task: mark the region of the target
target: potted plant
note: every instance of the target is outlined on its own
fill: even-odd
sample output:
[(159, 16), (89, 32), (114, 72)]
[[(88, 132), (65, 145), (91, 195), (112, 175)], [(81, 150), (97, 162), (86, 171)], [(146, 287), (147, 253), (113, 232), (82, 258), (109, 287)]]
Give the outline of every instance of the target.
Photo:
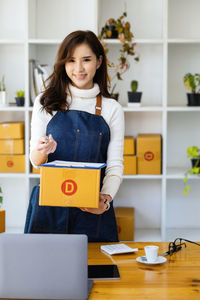
[(0, 106), (6, 106), (6, 89), (5, 80), (5, 76), (3, 75), (1, 80), (0, 81)]
[(114, 38), (112, 35), (116, 36), (116, 32), (113, 34), (113, 31), (107, 26), (112, 26), (112, 30), (114, 28), (115, 31), (117, 31), (117, 37), (120, 41), (121, 45), (119, 52), (118, 63), (113, 63), (107, 59), (108, 66), (112, 72), (112, 76), (109, 75), (108, 78), (110, 90), (111, 95), (116, 99), (116, 94), (113, 93), (118, 82), (115, 82), (112, 86), (112, 82), (116, 80), (123, 80), (122, 75), (129, 69), (130, 65), (128, 58), (131, 56), (133, 57), (135, 61), (139, 61), (139, 57), (135, 52), (135, 47), (136, 43), (133, 42), (134, 35), (131, 30), (131, 26), (129, 22), (124, 20), (127, 16), (126, 11), (117, 19), (112, 18), (107, 21), (104, 27), (102, 27), (101, 32), (99, 38), (103, 45), (106, 55), (109, 51), (108, 44), (104, 41), (109, 38)]
[(190, 91), (191, 91), (191, 93), (187, 93), (188, 105), (189, 106), (200, 106), (200, 74), (196, 73), (195, 74), (187, 73), (184, 77), (184, 84), (186, 88)]
[(188, 175), (191, 174), (195, 174), (199, 176), (200, 174), (200, 148), (199, 148), (196, 146), (191, 146), (187, 148), (187, 157), (191, 159), (191, 169), (186, 172), (184, 178), (184, 194), (188, 194), (188, 193), (191, 188), (191, 186), (187, 184), (188, 179)]
[(132, 80), (130, 85), (131, 87), (131, 91), (128, 91), (128, 105), (140, 106), (141, 102), (141, 100), (142, 92), (137, 92), (138, 86), (138, 81), (134, 80)]
[(15, 98), (17, 106), (24, 106), (24, 99), (25, 101), (24, 95), (24, 91), (23, 90), (20, 90), (16, 91), (17, 98), (16, 96)]

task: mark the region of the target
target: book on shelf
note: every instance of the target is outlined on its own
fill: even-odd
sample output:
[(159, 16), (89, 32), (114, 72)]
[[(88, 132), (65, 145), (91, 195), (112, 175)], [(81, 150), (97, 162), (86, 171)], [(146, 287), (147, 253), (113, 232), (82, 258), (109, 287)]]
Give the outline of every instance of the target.
[(50, 75), (52, 71), (49, 65), (45, 64), (40, 64), (38, 60), (30, 59), (29, 64), (29, 80), (30, 92), (30, 96), (32, 104), (34, 104), (34, 101), (37, 96), (38, 95), (44, 90), (46, 81)]

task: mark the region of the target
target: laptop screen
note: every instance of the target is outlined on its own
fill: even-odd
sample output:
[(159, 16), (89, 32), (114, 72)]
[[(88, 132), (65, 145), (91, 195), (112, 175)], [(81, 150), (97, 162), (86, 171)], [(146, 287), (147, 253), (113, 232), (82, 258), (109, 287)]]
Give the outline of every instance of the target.
[(87, 299), (88, 293), (88, 271), (87, 236), (83, 235), (53, 234), (0, 234), (0, 298), (44, 299)]

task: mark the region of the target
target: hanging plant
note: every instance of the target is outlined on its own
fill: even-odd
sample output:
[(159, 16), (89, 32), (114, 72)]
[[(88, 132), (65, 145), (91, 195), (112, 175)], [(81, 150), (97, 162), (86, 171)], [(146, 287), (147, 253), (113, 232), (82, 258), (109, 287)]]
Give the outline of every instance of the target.
[(102, 28), (100, 33), (99, 38), (102, 43), (104, 47), (105, 53), (108, 54), (109, 50), (108, 45), (105, 40), (112, 37), (111, 25), (117, 33), (117, 37), (121, 43), (121, 47), (119, 51), (118, 63), (116, 64), (108, 60), (107, 59), (108, 67), (114, 69), (114, 73), (112, 77), (109, 74), (108, 80), (111, 94), (113, 93), (117, 83), (115, 83), (112, 87), (112, 83), (115, 79), (119, 80), (123, 80), (122, 75), (127, 72), (130, 67), (129, 57), (132, 56), (135, 61), (139, 61), (139, 58), (135, 51), (135, 47), (136, 43), (133, 40), (134, 36), (131, 30), (131, 26), (129, 22), (124, 19), (128, 16), (125, 11), (118, 19), (110, 18)]

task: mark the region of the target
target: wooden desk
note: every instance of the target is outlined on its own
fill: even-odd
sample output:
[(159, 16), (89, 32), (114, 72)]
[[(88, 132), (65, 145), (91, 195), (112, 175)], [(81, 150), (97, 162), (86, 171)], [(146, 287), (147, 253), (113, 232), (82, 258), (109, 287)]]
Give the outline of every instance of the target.
[[(106, 255), (101, 252), (100, 247), (101, 244), (95, 243), (89, 243), (88, 252), (88, 264), (108, 264), (117, 263), (120, 272), (121, 278), (120, 280), (101, 281), (95, 281), (90, 295), (89, 300), (105, 300), (103, 299), (116, 300), (120, 299), (127, 300), (134, 300), (138, 299), (147, 300), (154, 300), (158, 299), (171, 300), (188, 300), (200, 300), (200, 248), (199, 246), (187, 243), (187, 247), (182, 249), (171, 256), (167, 256), (167, 262), (162, 265), (147, 265), (136, 262), (135, 258), (144, 254), (144, 246), (148, 244), (148, 243), (125, 243), (134, 248), (139, 248), (139, 251), (134, 254), (130, 254), (116, 255), (111, 257)], [(160, 248), (158, 253), (162, 253), (168, 250), (168, 243), (149, 243), (150, 244), (158, 245)]]

